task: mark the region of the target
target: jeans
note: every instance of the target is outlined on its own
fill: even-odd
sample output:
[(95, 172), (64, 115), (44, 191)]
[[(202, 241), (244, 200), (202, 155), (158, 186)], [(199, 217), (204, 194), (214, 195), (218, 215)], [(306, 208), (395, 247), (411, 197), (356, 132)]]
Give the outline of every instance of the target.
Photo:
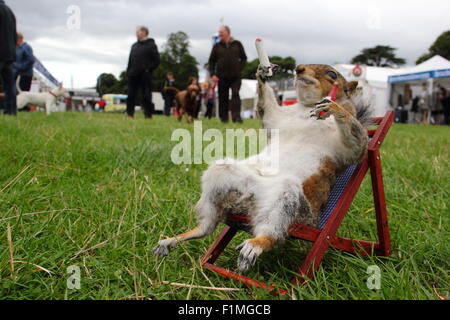
[(128, 76), (128, 86), (127, 109), (127, 114), (132, 117), (134, 116), (136, 100), (137, 93), (139, 88), (142, 90), (143, 105), (144, 113), (145, 118), (151, 118), (154, 111), (154, 105), (152, 102), (152, 85), (149, 73), (144, 72), (140, 75), (136, 76)]
[(210, 119), (212, 118), (213, 112), (214, 103), (214, 99), (208, 99), (207, 103), (206, 104), (206, 112), (205, 117), (209, 118)]
[[(23, 91), (30, 91), (32, 82), (32, 76), (22, 75), (20, 75), (19, 86), (19, 88)], [(15, 77), (16, 78), (16, 82), (19, 76), (17, 73)]]
[(17, 115), (16, 95), (15, 78), (15, 73), (12, 62), (0, 62), (0, 76), (2, 77), (4, 89), (4, 102), (3, 100), (4, 108), (4, 114), (13, 115), (13, 116)]
[(166, 116), (170, 116), (171, 114), (171, 109), (174, 105), (174, 96), (172, 95), (167, 95), (167, 92), (166, 95), (164, 99), (164, 113)]
[[(219, 99), (219, 116), (222, 122), (227, 122), (229, 110), (231, 110), (232, 118), (233, 122), (237, 122), (242, 121), (240, 116), (241, 110), (241, 102), (239, 92), (241, 85), (241, 78), (232, 78), (230, 79), (220, 78), (218, 83)], [(232, 94), (231, 101), (229, 98), (229, 90), (231, 88)]]

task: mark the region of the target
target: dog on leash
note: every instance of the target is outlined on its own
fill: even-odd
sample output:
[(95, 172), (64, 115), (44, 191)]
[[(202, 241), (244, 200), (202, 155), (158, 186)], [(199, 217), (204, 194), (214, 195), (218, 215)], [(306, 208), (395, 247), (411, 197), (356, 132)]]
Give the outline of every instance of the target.
[(165, 87), (164, 90), (167, 91), (172, 91), (176, 93), (175, 98), (176, 105), (176, 109), (178, 114), (178, 120), (182, 121), (181, 120), (183, 116), (186, 118), (187, 123), (191, 123), (195, 113), (197, 106), (197, 98), (200, 93), (200, 89), (198, 85), (194, 84), (190, 84), (186, 90), (181, 91), (173, 87)]
[(47, 116), (48, 115), (55, 110), (57, 101), (61, 97), (70, 98), (70, 96), (65, 88), (64, 88), (62, 83), (57, 87), (47, 92), (25, 92), (21, 90), (19, 85), (20, 77), (18, 77), (17, 82), (17, 90), (19, 93), (17, 97), (17, 107), (19, 110), (29, 105), (45, 108)]

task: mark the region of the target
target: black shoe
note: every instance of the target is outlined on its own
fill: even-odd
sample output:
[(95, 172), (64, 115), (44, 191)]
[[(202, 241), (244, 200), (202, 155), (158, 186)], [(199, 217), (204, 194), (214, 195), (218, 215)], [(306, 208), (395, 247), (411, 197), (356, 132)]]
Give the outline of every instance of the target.
[(233, 120), (234, 123), (238, 123), (242, 124), (243, 122), (242, 118), (238, 118)]

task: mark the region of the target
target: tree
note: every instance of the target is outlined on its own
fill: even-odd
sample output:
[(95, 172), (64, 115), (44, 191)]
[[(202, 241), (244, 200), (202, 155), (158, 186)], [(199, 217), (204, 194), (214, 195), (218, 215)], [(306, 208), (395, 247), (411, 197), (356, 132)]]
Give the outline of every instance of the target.
[[(296, 66), (296, 62), (294, 58), (289, 56), (284, 58), (276, 56), (269, 57), (270, 62), (279, 66), (279, 70), (273, 77), (273, 79), (278, 79), (282, 78), (291, 77)], [(252, 79), (256, 79), (255, 74), (257, 70), (259, 63), (259, 59), (255, 59), (247, 63), (242, 72), (243, 78)]]
[(178, 89), (185, 89), (188, 84), (188, 78), (192, 76), (198, 78), (198, 63), (195, 57), (192, 56), (189, 52), (190, 45), (188, 35), (181, 31), (169, 34), (167, 41), (163, 48), (163, 51), (160, 56), (160, 66), (155, 71), (153, 75), (154, 91), (161, 91), (164, 85), (166, 75), (169, 71), (173, 72), (176, 80), (176, 85)]
[(97, 79), (97, 83), (96, 87), (97, 91), (101, 95), (109, 93), (117, 93), (113, 91), (116, 89), (115, 88), (117, 85), (118, 81), (116, 77), (112, 74), (108, 73), (102, 73)]
[(429, 48), (429, 52), (424, 54), (420, 57), (418, 59), (415, 64), (419, 64), (429, 59), (436, 55), (439, 55), (449, 60), (450, 60), (450, 30), (449, 30), (442, 33)]
[(122, 71), (120, 75), (118, 80), (112, 88), (113, 92), (119, 94), (125, 94), (127, 93), (128, 85), (128, 81), (126, 71)]
[(378, 45), (372, 48), (366, 48), (362, 50), (360, 54), (352, 58), (351, 63), (356, 64), (360, 64), (369, 66), (388, 67), (395, 67), (406, 64), (406, 60), (402, 58), (397, 57), (394, 52), (398, 49), (388, 46)]

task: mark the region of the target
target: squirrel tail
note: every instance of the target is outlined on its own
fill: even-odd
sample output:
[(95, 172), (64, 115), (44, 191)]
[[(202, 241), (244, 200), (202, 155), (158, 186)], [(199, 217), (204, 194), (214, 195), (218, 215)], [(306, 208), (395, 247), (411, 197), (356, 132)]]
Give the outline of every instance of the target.
[(373, 111), (371, 107), (371, 104), (367, 103), (362, 103), (364, 104), (360, 104), (357, 106), (356, 115), (357, 120), (366, 128), (371, 126), (375, 123), (372, 121)]
[(363, 127), (367, 128), (375, 124), (372, 120), (373, 114), (372, 101), (368, 98), (364, 96), (363, 91), (364, 90), (358, 90), (352, 97), (353, 102), (356, 108), (356, 116), (357, 120), (361, 123)]

